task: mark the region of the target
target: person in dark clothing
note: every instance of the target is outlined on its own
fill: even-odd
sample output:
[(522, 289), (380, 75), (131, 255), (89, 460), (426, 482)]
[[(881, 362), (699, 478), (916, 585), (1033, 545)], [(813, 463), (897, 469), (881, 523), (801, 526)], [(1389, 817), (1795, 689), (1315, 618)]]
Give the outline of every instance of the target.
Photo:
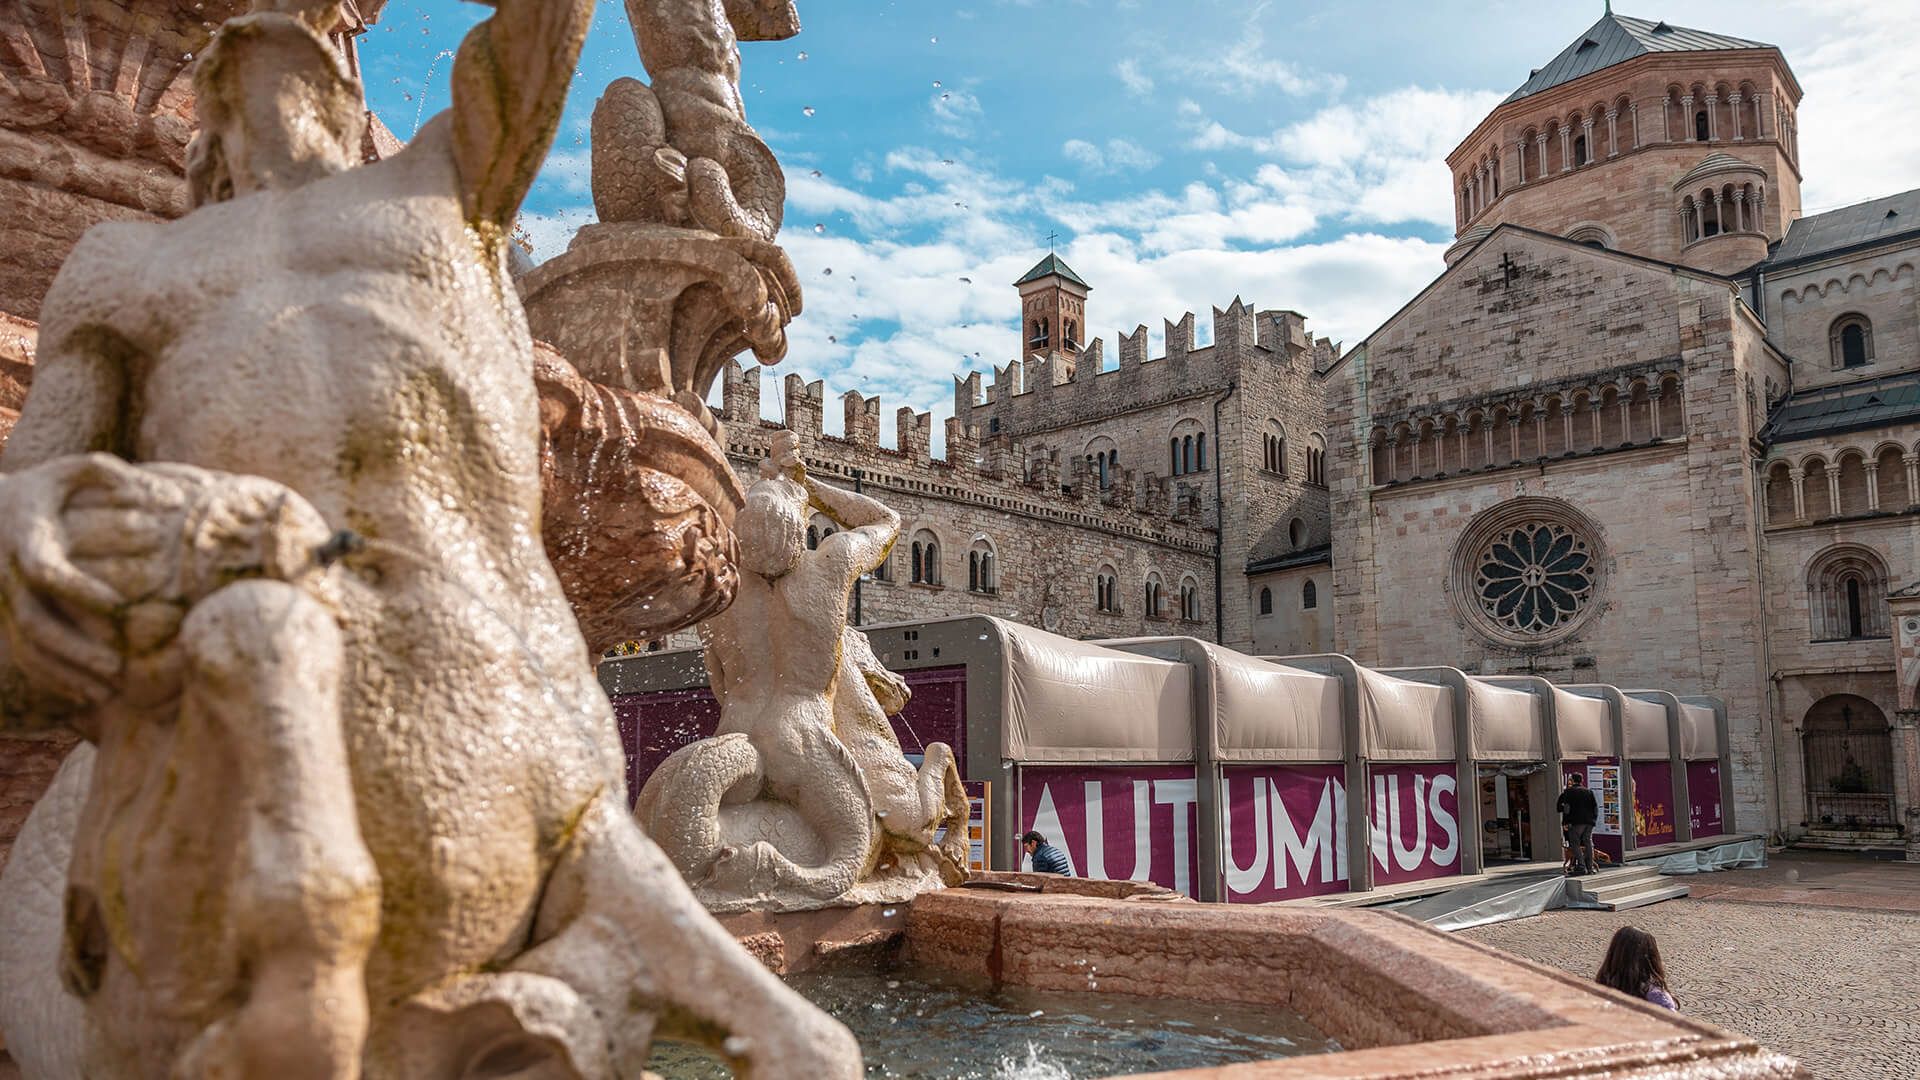
[(1671, 993), (1657, 942), (1651, 933), (1636, 927), (1623, 925), (1614, 935), (1595, 980), (1602, 984), (1670, 1010), (1678, 1010), (1677, 1002)]
[(1031, 857), (1033, 872), (1071, 876), (1073, 872), (1071, 864), (1065, 853), (1048, 843), (1044, 835), (1036, 831), (1029, 831), (1020, 840), (1026, 854)]
[(1558, 798), (1556, 806), (1567, 832), (1569, 846), (1574, 855), (1574, 865), (1567, 873), (1576, 876), (1594, 873), (1595, 868), (1592, 835), (1598, 816), (1597, 798), (1585, 786), (1578, 773), (1568, 776), (1567, 786)]

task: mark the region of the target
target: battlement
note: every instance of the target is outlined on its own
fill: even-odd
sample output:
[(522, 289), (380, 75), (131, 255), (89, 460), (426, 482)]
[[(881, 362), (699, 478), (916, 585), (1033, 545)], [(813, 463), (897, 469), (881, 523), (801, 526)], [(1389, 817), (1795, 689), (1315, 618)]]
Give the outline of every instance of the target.
[(782, 381), (785, 422), (768, 421), (760, 415), (765, 369), (730, 360), (723, 369), (723, 404), (718, 414), (725, 424), (726, 450), (743, 477), (751, 477), (779, 431), (793, 431), (810, 468), (829, 478), (859, 475), (866, 489), (980, 504), (1011, 513), (1072, 524), (1196, 552), (1213, 550), (1212, 522), (1207, 519), (1201, 489), (1193, 482), (1130, 469), (1108, 477), (1105, 488), (1084, 458), (1061, 456), (1058, 449), (1030, 454), (1025, 444), (1001, 440), (985, 447), (977, 426), (956, 417), (945, 420), (946, 457), (934, 458), (931, 451), (932, 414), (904, 406), (895, 411), (895, 448), (879, 445), (882, 400), (849, 390), (841, 396), (845, 434), (835, 436), (824, 432), (825, 385), (790, 373)]
[(1308, 333), (1305, 316), (1290, 310), (1258, 310), (1237, 296), (1226, 308), (1212, 307), (1212, 342), (1198, 345), (1195, 314), (1190, 311), (1163, 321), (1163, 354), (1150, 359), (1148, 327), (1144, 324), (1118, 334), (1117, 366), (1105, 370), (1103, 338), (1092, 338), (1076, 356), (1055, 351), (1030, 354), (992, 369), (989, 383), (978, 371), (955, 377), (954, 414), (986, 429), (987, 440), (1029, 427), (1030, 413), (1065, 414), (1075, 422), (1181, 397), (1211, 394), (1240, 378), (1247, 367), (1258, 364), (1297, 365), (1304, 374), (1319, 375), (1340, 358), (1341, 345)]

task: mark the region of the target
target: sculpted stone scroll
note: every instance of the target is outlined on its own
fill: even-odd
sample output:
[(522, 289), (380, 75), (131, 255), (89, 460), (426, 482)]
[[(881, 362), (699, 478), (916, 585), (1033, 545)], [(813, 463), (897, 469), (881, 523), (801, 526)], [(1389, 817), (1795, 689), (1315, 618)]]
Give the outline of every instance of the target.
[(361, 116), (349, 74), (310, 21), (328, 3), (285, 0), (225, 23), (194, 69), (204, 126), (189, 156), (197, 209), (174, 223), (102, 225), (82, 240), (46, 297), (36, 380), (0, 465), (0, 724), (73, 727), (87, 738), (24, 829), (0, 885), (0, 1032), (31, 1077), (639, 1077), (655, 1036), (710, 1043), (744, 1075), (860, 1076), (860, 1055), (848, 1032), (784, 988), (710, 919), (627, 811), (617, 728), (542, 542), (535, 350), (506, 268), (507, 230), (550, 142), (591, 14), (591, 0), (498, 0), (457, 52), (452, 104), (395, 157), (354, 169)]
[[(905, 900), (928, 888), (965, 880), (967, 804), (950, 747), (933, 743), (917, 770), (905, 757), (886, 717), (907, 704), (907, 686), (877, 662), (865, 637), (846, 620), (847, 603), (853, 583), (884, 560), (898, 536), (899, 517), (876, 500), (818, 483), (805, 473), (792, 432), (782, 432), (736, 520), (742, 581), (734, 605), (700, 625), (710, 683), (723, 711), (716, 736), (681, 749), (659, 767), (642, 790), (635, 812), (711, 910), (800, 910), (840, 904)], [(816, 509), (842, 528), (809, 551), (805, 524)]]

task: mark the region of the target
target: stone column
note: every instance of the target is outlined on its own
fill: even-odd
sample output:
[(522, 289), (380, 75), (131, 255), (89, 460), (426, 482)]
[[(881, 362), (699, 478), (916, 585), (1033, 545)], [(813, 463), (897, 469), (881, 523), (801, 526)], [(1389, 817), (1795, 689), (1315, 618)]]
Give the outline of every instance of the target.
[(1772, 97), (1770, 91), (1759, 91), (1756, 96), (1756, 126), (1755, 139), (1763, 139), (1769, 137), (1767, 118), (1772, 115)]
[(1536, 135), (1536, 141), (1538, 153), (1538, 178), (1543, 179), (1548, 178), (1548, 154), (1547, 150), (1548, 134), (1543, 131)]
[(1682, 234), (1683, 244), (1692, 242), (1696, 237), (1695, 226), (1695, 210), (1690, 202), (1682, 206), (1678, 212), (1682, 223)]
[(1650, 411), (1650, 438), (1656, 441), (1662, 437), (1660, 414), (1660, 403), (1663, 393), (1661, 386), (1654, 385), (1649, 387), (1648, 391)]
[(1840, 471), (1837, 464), (1831, 468), (1825, 469), (1829, 492), (1829, 504), (1830, 514), (1837, 516), (1841, 513), (1839, 478)]
[(1691, 94), (1685, 94), (1680, 98), (1683, 120), (1684, 141), (1696, 141), (1697, 129), (1694, 123), (1692, 106), (1694, 99)]
[(1907, 505), (1911, 506), (1920, 501), (1920, 456), (1909, 453), (1902, 456), (1906, 475), (1907, 497)]
[(1516, 413), (1509, 416), (1509, 462), (1518, 462), (1520, 458), (1518, 447), (1518, 433), (1521, 422), (1520, 417)]
[(1535, 444), (1536, 457), (1544, 457), (1546, 453), (1544, 437), (1545, 411), (1541, 403), (1535, 402), (1533, 416), (1534, 421), (1536, 445)]
[(1630, 388), (1622, 388), (1618, 398), (1622, 429), (1621, 435), (1623, 443), (1632, 441), (1631, 410)]
[(1672, 142), (1671, 129), (1672, 97), (1663, 95), (1661, 106), (1661, 137), (1663, 144)]
[(1587, 149), (1586, 154), (1586, 163), (1595, 161), (1593, 132), (1594, 128), (1594, 120), (1589, 116), (1582, 119), (1582, 135)]
[(1747, 218), (1747, 209), (1745, 203), (1745, 195), (1743, 190), (1737, 190), (1733, 193), (1734, 207), (1734, 218), (1738, 232), (1752, 231)]
[(1736, 142), (1743, 141), (1743, 129), (1740, 109), (1743, 99), (1743, 95), (1736, 91), (1730, 94), (1729, 101), (1733, 127), (1732, 140)]
[(1602, 432), (1601, 413), (1604, 406), (1597, 394), (1590, 402), (1592, 437), (1591, 448), (1600, 448), (1602, 444)]
[(1722, 205), (1722, 193), (1716, 188), (1711, 194), (1715, 220), (1718, 232), (1722, 234), (1728, 232)]
[(1617, 127), (1618, 109), (1609, 109), (1606, 114), (1609, 138), (1609, 150), (1607, 158), (1618, 157), (1618, 136)]
[(1709, 124), (1708, 129), (1709, 141), (1719, 141), (1719, 136), (1717, 124), (1717, 108), (1718, 96), (1714, 94), (1707, 94), (1704, 99), (1706, 105)]
[(1771, 231), (1765, 217), (1765, 207), (1766, 197), (1764, 185), (1755, 189), (1752, 207), (1752, 214), (1756, 224), (1756, 230), (1764, 234), (1771, 235)]
[(1423, 439), (1416, 428), (1411, 434), (1410, 469), (1410, 478), (1417, 478), (1422, 475), (1420, 465), (1421, 459), (1420, 452)]
[(1570, 407), (1563, 404), (1562, 411), (1564, 434), (1564, 449), (1570, 451), (1574, 448), (1573, 423), (1573, 414)]
[(1562, 153), (1562, 173), (1572, 170), (1571, 140), (1571, 129), (1563, 125), (1559, 128)]
[(1485, 463), (1490, 465), (1494, 463), (1492, 435), (1493, 428), (1489, 417), (1482, 422), (1483, 441), (1485, 458)]
[[(1397, 448), (1399, 444), (1399, 438), (1397, 434), (1389, 434), (1385, 441), (1387, 452), (1386, 456), (1388, 465), (1386, 482), (1390, 483), (1398, 481), (1398, 465)], [(1379, 482), (1377, 477), (1375, 482)]]
[(1633, 148), (1638, 149), (1642, 144), (1641, 132), (1638, 124), (1637, 103), (1629, 103), (1629, 111), (1630, 128), (1633, 136)]
[(1806, 516), (1804, 492), (1805, 473), (1803, 468), (1799, 466), (1793, 466), (1790, 470), (1790, 477), (1793, 491), (1794, 517), (1796, 521), (1804, 521)]
[(1877, 475), (1878, 465), (1877, 461), (1869, 460), (1862, 463), (1866, 479), (1868, 503), (1868, 510), (1873, 511), (1879, 510), (1879, 494), (1877, 488)]

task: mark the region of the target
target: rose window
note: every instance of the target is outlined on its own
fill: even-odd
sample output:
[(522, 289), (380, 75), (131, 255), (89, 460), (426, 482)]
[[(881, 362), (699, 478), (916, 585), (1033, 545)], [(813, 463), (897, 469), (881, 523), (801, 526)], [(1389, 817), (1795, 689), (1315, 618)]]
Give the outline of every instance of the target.
[(1478, 553), (1473, 590), (1486, 616), (1505, 630), (1527, 636), (1550, 634), (1577, 619), (1593, 595), (1597, 580), (1597, 563), (1593, 550), (1581, 536), (1560, 523), (1532, 521), (1502, 530)]

